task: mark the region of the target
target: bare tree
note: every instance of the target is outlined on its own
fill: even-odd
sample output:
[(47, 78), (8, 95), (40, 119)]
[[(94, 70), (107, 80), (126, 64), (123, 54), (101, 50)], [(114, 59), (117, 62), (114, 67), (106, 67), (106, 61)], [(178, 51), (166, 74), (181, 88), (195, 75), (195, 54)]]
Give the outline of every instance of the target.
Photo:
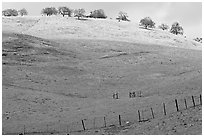
[(50, 7), (42, 9), (41, 13), (47, 15), (48, 16), (52, 15), (56, 15), (58, 12), (56, 8), (54, 7)]

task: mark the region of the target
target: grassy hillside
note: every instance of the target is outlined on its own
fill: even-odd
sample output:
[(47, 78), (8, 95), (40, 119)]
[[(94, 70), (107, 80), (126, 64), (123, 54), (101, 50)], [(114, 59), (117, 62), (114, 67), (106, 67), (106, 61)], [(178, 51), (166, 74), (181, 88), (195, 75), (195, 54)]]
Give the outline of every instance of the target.
[[(60, 125), (65, 125), (68, 123), (101, 116), (108, 116), (135, 112), (135, 109), (139, 109), (164, 102), (168, 103), (174, 99), (202, 93), (202, 53), (199, 44), (171, 34), (158, 30), (146, 30), (135, 27), (134, 23), (123, 22), (119, 23), (112, 20), (76, 20), (73, 18), (51, 17), (15, 17), (13, 18), (3, 18), (2, 49), (2, 117), (3, 122), (2, 126), (5, 133), (12, 133), (22, 131), (22, 125), (27, 125), (28, 129), (37, 128), (44, 129), (47, 124), (56, 128)], [(129, 98), (129, 91), (142, 91), (142, 97), (138, 97), (134, 99)], [(112, 93), (119, 92), (119, 100), (112, 99)], [(182, 41), (180, 44), (177, 40)], [(191, 45), (196, 43), (197, 46)], [(136, 116), (131, 116), (132, 119)]]
[(132, 22), (118, 22), (117, 20), (101, 19), (90, 19), (78, 20), (74, 18), (70, 18), (58, 16), (53, 17), (25, 17), (3, 18), (3, 30), (7, 31), (9, 30), (16, 31), (22, 33), (45, 38), (56, 39), (68, 39), (72, 38), (77, 39), (92, 39), (111, 40), (120, 41), (133, 42), (147, 44), (157, 44), (165, 46), (176, 47), (195, 49), (201, 49), (201, 44), (191, 40), (187, 39), (182, 36), (177, 36), (166, 31), (159, 30), (159, 29), (148, 30), (138, 27), (138, 23)]

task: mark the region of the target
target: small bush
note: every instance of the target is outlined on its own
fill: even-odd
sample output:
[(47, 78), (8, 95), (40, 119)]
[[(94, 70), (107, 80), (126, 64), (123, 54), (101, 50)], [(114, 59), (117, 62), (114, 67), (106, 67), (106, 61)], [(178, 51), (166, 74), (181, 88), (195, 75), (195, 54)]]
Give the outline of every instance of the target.
[(157, 27), (163, 30), (168, 30), (169, 28), (170, 27), (166, 24), (162, 24)]
[(202, 38), (198, 38), (198, 37), (194, 39), (196, 41), (202, 43)]

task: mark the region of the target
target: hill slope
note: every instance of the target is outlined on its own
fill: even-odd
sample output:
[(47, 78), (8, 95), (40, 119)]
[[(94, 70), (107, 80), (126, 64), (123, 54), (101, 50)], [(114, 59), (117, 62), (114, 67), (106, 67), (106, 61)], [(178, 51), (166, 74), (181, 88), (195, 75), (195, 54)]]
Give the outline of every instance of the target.
[[(135, 42), (138, 38), (134, 40), (128, 30), (126, 38), (118, 29), (118, 33), (108, 30), (104, 31), (108, 23), (110, 28), (114, 27), (118, 28), (118, 22), (110, 21), (100, 21), (92, 20), (80, 21), (73, 19), (69, 19), (58, 17), (29, 17), (23, 18), (13, 18), (3, 18), (2, 65), (2, 122), (4, 133), (17, 133), (22, 132), (22, 125), (26, 125), (27, 132), (35, 130), (46, 130), (47, 124), (52, 129), (63, 129), (67, 123), (75, 122), (84, 119), (93, 119), (97, 117), (109, 116), (123, 114), (127, 112), (134, 113), (136, 109), (140, 109), (155, 104), (161, 104), (165, 101), (168, 106), (170, 101), (192, 95), (201, 94), (202, 88), (202, 53), (197, 46), (189, 48), (177, 48), (165, 44), (158, 45), (153, 37), (151, 45), (139, 40)], [(149, 36), (145, 36), (146, 32), (153, 34), (153, 31), (144, 30), (138, 28), (138, 35), (145, 39), (149, 39)], [(142, 97), (129, 98), (129, 91), (142, 91)], [(131, 27), (124, 22), (120, 27), (123, 31)], [(112, 93), (119, 92), (119, 100), (112, 99)], [(68, 28), (59, 30), (60, 26), (65, 26)], [(109, 33), (114, 33), (114, 36), (109, 38)], [(85, 35), (91, 30), (90, 37)], [(155, 31), (157, 35), (161, 35), (159, 31)], [(131, 116), (130, 119), (135, 119), (135, 116)], [(183, 45), (175, 43), (179, 47)], [(96, 26), (101, 27), (97, 29)], [(172, 34), (165, 34), (169, 36)], [(183, 39), (176, 37), (180, 40)], [(162, 42), (160, 39), (157, 41)], [(102, 35), (104, 36), (101, 40)]]

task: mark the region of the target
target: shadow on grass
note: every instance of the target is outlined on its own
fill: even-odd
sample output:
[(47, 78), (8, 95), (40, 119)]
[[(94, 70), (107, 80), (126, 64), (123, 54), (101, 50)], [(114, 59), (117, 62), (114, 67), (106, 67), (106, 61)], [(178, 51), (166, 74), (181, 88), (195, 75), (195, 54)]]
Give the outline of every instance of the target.
[(80, 19), (76, 18), (76, 20), (87, 21), (89, 19), (83, 18), (78, 18)]
[(153, 28), (146, 28), (142, 26), (139, 26), (139, 28), (149, 30), (153, 30)]

